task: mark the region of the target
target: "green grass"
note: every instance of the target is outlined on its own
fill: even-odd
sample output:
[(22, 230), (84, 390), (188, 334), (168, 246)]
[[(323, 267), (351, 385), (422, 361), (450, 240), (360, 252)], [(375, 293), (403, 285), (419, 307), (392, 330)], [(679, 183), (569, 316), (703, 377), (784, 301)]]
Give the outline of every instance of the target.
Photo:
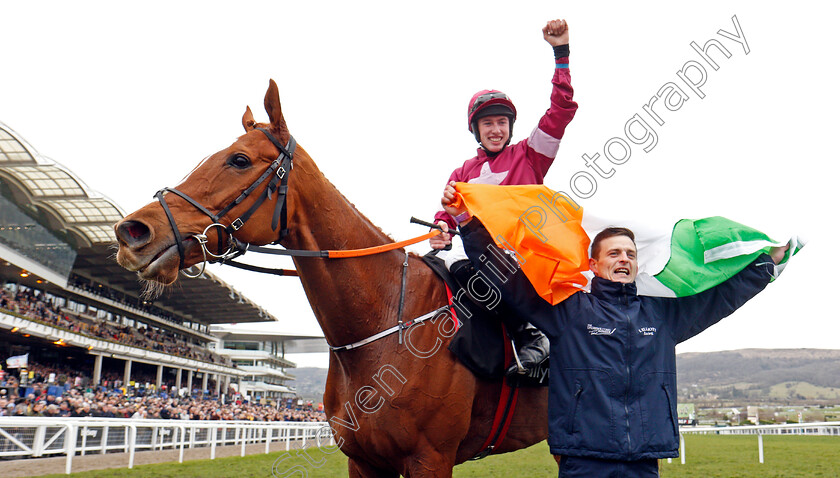
[(840, 398), (840, 389), (829, 387), (816, 386), (806, 382), (785, 382), (771, 386), (769, 392), (769, 397), (776, 399), (790, 399), (798, 396), (805, 397), (811, 397), (821, 400), (834, 400)]
[[(666, 478), (698, 477), (705, 478), (731, 478), (754, 477), (769, 478), (840, 477), (840, 437), (764, 436), (764, 464), (758, 464), (757, 436), (685, 435), (686, 447), (686, 464), (681, 466), (679, 457), (669, 464), (664, 459), (661, 463), (661, 477)], [(289, 452), (186, 462), (182, 464), (165, 464), (138, 466), (132, 470), (122, 469), (103, 470), (69, 475), (74, 477), (156, 477), (234, 477), (238, 478), (257, 477), (271, 477), (274, 469), (274, 476), (305, 476), (314, 478), (347, 476), (347, 460), (341, 452), (328, 455), (311, 448), (307, 457), (299, 450)], [(553, 478), (557, 476), (557, 468), (553, 458), (549, 455), (548, 445), (544, 442), (515, 453), (489, 457), (479, 461), (462, 464), (455, 468), (454, 476), (458, 478), (479, 477), (504, 477)], [(306, 470), (307, 474), (293, 473), (295, 469)], [(56, 478), (68, 475), (49, 475)]]
[(666, 478), (699, 477), (706, 478), (733, 478), (752, 477), (771, 478), (840, 477), (840, 437), (818, 436), (763, 436), (764, 464), (758, 464), (758, 436), (686, 435), (685, 437), (685, 465), (680, 465), (680, 459), (673, 459), (671, 465), (662, 459), (661, 466), (661, 477)]

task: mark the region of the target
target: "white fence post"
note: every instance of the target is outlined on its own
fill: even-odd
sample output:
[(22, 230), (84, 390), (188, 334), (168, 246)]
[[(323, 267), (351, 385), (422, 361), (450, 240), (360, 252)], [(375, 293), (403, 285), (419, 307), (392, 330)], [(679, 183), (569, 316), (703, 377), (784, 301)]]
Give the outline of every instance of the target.
[[(216, 458), (215, 457), (216, 441), (217, 430), (214, 426), (208, 430), (208, 434), (212, 432), (211, 443), (211, 460)], [(224, 432), (225, 428), (222, 428), (224, 434)]]
[(34, 437), (32, 455), (34, 457), (40, 457), (43, 452), (44, 444), (46, 437), (46, 426), (37, 426)]
[(685, 465), (685, 441), (684, 437), (681, 433), (680, 436), (680, 452), (681, 464)]
[(88, 434), (88, 429), (87, 425), (86, 425), (82, 427), (81, 434), (82, 441), (81, 446), (81, 456), (85, 456), (87, 436)]
[(762, 464), (764, 463), (763, 438), (761, 433), (758, 433), (758, 439), (759, 463)]
[(179, 433), (180, 448), (179, 457), (179, 463), (183, 463), (185, 438), (186, 427), (182, 425), (178, 425)]
[(134, 464), (134, 460), (136, 448), (137, 429), (135, 424), (129, 424), (129, 437), (128, 441), (129, 447), (129, 464), (127, 468), (132, 469)]
[(106, 454), (107, 451), (108, 435), (109, 428), (107, 424), (103, 426), (102, 439), (101, 455), (102, 454)]
[(77, 427), (71, 424), (66, 425), (65, 438), (65, 449), (67, 456), (65, 470), (66, 475), (71, 473), (73, 456), (75, 455), (75, 449), (77, 434)]

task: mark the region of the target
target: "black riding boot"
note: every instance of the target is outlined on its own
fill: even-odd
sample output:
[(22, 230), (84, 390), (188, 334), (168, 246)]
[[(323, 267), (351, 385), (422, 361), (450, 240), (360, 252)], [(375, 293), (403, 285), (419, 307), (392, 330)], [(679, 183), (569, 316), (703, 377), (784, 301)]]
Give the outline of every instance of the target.
[(510, 365), (506, 371), (506, 375), (510, 376), (515, 375), (522, 375), (526, 374), (540, 365), (549, 355), (549, 341), (545, 335), (530, 323), (526, 323), (516, 319), (507, 318), (503, 320), (510, 336), (513, 338), (516, 354), (514, 358), (514, 363)]

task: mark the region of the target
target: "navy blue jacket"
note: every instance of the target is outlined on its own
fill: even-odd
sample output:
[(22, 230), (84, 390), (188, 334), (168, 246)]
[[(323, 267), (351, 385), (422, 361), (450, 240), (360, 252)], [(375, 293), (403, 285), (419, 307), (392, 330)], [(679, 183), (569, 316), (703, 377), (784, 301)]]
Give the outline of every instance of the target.
[[(768, 255), (762, 255), (752, 264), (722, 284), (696, 295), (679, 298), (637, 296), (635, 284), (624, 284), (595, 277), (590, 292), (578, 292), (554, 307), (538, 296), (520, 269), (506, 276), (504, 272), (518, 267), (516, 261), (505, 254), (486, 253), (486, 247), (496, 247), (484, 227), (475, 219), (461, 229), (467, 254), (482, 277), (501, 290), (502, 298), (522, 319), (527, 320), (543, 331), (550, 341), (549, 444), (552, 454), (630, 461), (644, 459), (677, 457), (679, 444), (676, 377), (675, 346), (709, 327), (730, 314), (763, 289), (771, 279), (774, 264)], [(498, 256), (509, 257), (509, 265), (498, 263)]]

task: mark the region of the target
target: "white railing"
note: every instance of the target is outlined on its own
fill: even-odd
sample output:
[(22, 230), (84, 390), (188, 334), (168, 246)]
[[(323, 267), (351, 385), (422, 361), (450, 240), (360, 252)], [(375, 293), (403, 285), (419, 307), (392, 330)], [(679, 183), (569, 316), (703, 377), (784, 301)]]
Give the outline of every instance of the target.
[(708, 434), (731, 435), (757, 435), (758, 441), (759, 463), (764, 463), (763, 435), (795, 435), (840, 436), (840, 422), (822, 422), (789, 424), (721, 427), (680, 427), (680, 455), (681, 463), (685, 465), (685, 447), (684, 434)]
[(680, 427), (680, 433), (701, 434), (744, 435), (767, 435), (771, 434), (782, 435), (790, 434), (801, 435), (827, 435), (840, 436), (840, 422), (835, 421), (833, 422), (822, 422), (766, 425), (739, 426), (717, 427)]
[(325, 422), (261, 422), (237, 421), (169, 420), (124, 419), (118, 418), (52, 418), (30, 417), (0, 417), (0, 457), (28, 458), (66, 455), (65, 473), (71, 473), (73, 457), (77, 455), (100, 454), (118, 452), (129, 453), (127, 467), (133, 468), (135, 451), (179, 449), (179, 463), (183, 461), (185, 448), (210, 447), (210, 459), (214, 459), (217, 446), (241, 445), (241, 456), (245, 456), (245, 444), (265, 444), (265, 454), (272, 443), (285, 443), (285, 449), (290, 450), (292, 443), (302, 447), (312, 439), (316, 446), (333, 446), (334, 442), (329, 424)]

